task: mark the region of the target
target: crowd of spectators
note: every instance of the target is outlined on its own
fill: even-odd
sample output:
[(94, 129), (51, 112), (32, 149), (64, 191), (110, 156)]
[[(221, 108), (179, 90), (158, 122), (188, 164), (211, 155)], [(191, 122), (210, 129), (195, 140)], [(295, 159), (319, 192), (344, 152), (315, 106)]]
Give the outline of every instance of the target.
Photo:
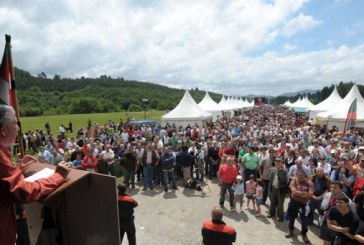
[[(192, 125), (185, 127), (176, 125), (156, 126), (147, 125), (129, 126), (121, 120), (117, 124), (110, 121), (101, 126), (89, 120), (85, 128), (78, 129), (75, 136), (69, 137), (62, 126), (55, 136), (50, 129), (30, 131), (23, 136), (28, 150), (38, 155), (40, 161), (54, 165), (64, 160), (72, 162), (75, 168), (106, 174), (116, 175), (115, 166), (120, 164), (127, 188), (135, 188), (136, 181), (142, 181), (143, 192), (162, 184), (166, 192), (170, 181), (173, 189), (177, 189), (176, 179), (182, 178), (182, 187), (188, 187), (190, 179), (198, 177), (197, 158), (203, 162), (203, 174), (212, 181), (216, 177), (221, 186), (220, 207), (224, 207), (226, 190), (229, 194), (231, 210), (235, 211), (234, 193), (237, 189), (238, 203), (242, 201), (242, 193), (252, 202), (253, 206), (244, 208), (253, 212), (258, 208), (257, 216), (262, 214), (254, 201), (259, 201), (259, 205), (268, 205), (267, 200), (270, 200), (268, 218), (273, 218), (277, 212), (277, 221), (282, 221), (286, 218), (289, 222), (287, 238), (293, 235), (294, 220), (300, 215), (303, 241), (308, 242), (307, 234), (308, 226), (314, 224), (316, 211), (320, 214), (319, 224), (322, 230), (320, 237), (328, 244), (335, 239), (353, 243), (363, 238), (364, 233), (362, 228), (357, 229), (359, 224), (357, 215), (351, 215), (352, 222), (346, 222), (340, 231), (337, 227), (340, 221), (338, 217), (347, 211), (344, 206), (352, 200), (361, 191), (364, 175), (364, 141), (362, 132), (354, 127), (344, 135), (336, 127), (330, 128), (313, 124), (305, 116), (297, 115), (289, 108), (278, 106), (255, 106), (238, 116), (221, 118), (211, 123), (205, 123), (203, 127)], [(287, 214), (284, 218), (283, 204), (285, 195), (290, 195)], [(333, 188), (341, 188), (342, 194), (333, 194), (327, 197), (328, 193), (334, 193)], [(245, 186), (236, 188), (241, 181)], [(353, 239), (358, 234), (357, 240)]]

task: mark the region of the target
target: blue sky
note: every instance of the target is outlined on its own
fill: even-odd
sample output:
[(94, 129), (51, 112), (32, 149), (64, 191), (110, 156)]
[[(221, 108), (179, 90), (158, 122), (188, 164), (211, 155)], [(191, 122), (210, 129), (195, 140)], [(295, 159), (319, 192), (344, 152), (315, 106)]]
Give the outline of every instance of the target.
[(359, 84), (364, 84), (364, 13), (364, 1), (358, 0), (215, 0), (186, 0), (182, 1), (160, 0), (151, 1), (143, 0), (97, 0), (29, 1), (25, 0), (13, 1), (0, 1), (0, 30), (12, 36), (13, 55), (15, 65), (34, 74), (44, 72), (51, 77), (57, 74), (63, 77), (98, 77), (102, 75), (151, 82), (184, 89), (194, 88), (231, 95), (243, 95), (252, 94), (275, 95), (307, 89), (319, 89), (342, 81), (346, 82), (353, 81)]

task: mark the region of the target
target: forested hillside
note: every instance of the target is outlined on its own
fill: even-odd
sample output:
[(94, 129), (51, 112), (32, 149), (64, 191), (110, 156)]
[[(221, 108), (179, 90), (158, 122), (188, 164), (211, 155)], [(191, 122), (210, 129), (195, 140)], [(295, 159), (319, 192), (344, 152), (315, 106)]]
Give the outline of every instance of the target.
[[(17, 89), (18, 89), (18, 100), (22, 116), (27, 116), (78, 113), (106, 112), (123, 111), (127, 110), (132, 111), (140, 111), (144, 109), (144, 105), (148, 109), (166, 110), (174, 108), (178, 103), (184, 94), (184, 90), (171, 88), (151, 83), (125, 80), (122, 78), (112, 78), (107, 76), (103, 76), (94, 79), (81, 77), (74, 79), (62, 78), (57, 75), (53, 78), (47, 78), (43, 72), (37, 76), (33, 76), (28, 72), (19, 69), (15, 69)], [(201, 101), (205, 95), (205, 91), (199, 91), (197, 87), (189, 91), (197, 103)], [(221, 94), (209, 93), (212, 99), (218, 102), (221, 100)], [(143, 103), (142, 99), (148, 99), (148, 103)]]
[[(334, 88), (334, 84), (333, 84), (329, 87), (325, 87), (321, 90), (319, 90), (315, 93), (310, 93), (306, 94), (311, 102), (314, 104), (316, 104), (324, 100), (329, 97), (332, 92)], [(352, 82), (348, 82), (346, 83), (342, 82), (338, 83), (340, 84), (336, 84), (339, 95), (343, 98), (344, 98), (351, 89), (354, 83)], [(297, 94), (296, 96), (292, 97), (283, 96), (279, 96), (273, 99), (272, 100), (272, 104), (282, 104), (288, 100), (290, 100), (290, 102), (295, 102), (301, 95), (301, 97), (305, 94)], [(357, 84), (360, 92), (363, 97), (364, 94), (364, 86), (359, 84)]]
[[(184, 93), (183, 89), (177, 89), (151, 83), (128, 80), (121, 78), (114, 78), (104, 75), (97, 78), (87, 78), (83, 77), (74, 79), (62, 78), (59, 74), (50, 79), (43, 72), (35, 76), (26, 71), (15, 68), (16, 84), (18, 92), (18, 102), (20, 106), (20, 112), (22, 116), (52, 115), (59, 114), (94, 113), (100, 112), (133, 111), (140, 111), (144, 109), (168, 110), (172, 109), (178, 104)], [(325, 87), (321, 90), (313, 94), (308, 94), (310, 100), (315, 104), (327, 98), (332, 92), (334, 85), (330, 87)], [(351, 88), (353, 83), (345, 83), (341, 82), (337, 84), (339, 93), (343, 98)], [(206, 91), (200, 91), (197, 83), (196, 88), (189, 91), (198, 104), (203, 98)], [(296, 101), (299, 95), (292, 97), (277, 97), (269, 100), (271, 104), (283, 104), (288, 98), (292, 102)], [(211, 98), (218, 102), (221, 100), (221, 94), (213, 93), (209, 92)], [(364, 86), (358, 86), (362, 94), (364, 94)], [(143, 103), (143, 99), (147, 99), (148, 103)]]

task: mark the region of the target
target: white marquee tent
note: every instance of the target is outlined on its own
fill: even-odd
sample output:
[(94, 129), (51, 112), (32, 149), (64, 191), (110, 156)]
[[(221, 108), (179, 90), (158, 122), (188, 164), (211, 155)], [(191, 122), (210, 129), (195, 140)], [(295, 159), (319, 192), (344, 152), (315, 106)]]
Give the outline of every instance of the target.
[(205, 96), (202, 101), (198, 104), (202, 109), (212, 114), (213, 118), (214, 121), (222, 116), (222, 112), (223, 110), (220, 106), (219, 104), (218, 104), (210, 97), (208, 92), (206, 92)]
[(186, 90), (185, 94), (177, 106), (171, 111), (161, 117), (161, 123), (164, 127), (167, 123), (171, 125), (174, 123), (178, 128), (181, 124), (184, 128), (188, 125), (193, 126), (196, 124), (201, 128), (206, 121), (212, 121), (212, 117), (211, 113), (207, 112), (200, 108), (187, 90)]
[(318, 113), (322, 112), (327, 111), (333, 108), (333, 106), (339, 105), (342, 101), (343, 100), (338, 93), (336, 86), (335, 85), (334, 89), (328, 98), (327, 98), (318, 104), (313, 106), (308, 109), (309, 114), (309, 118), (315, 119)]
[(352, 88), (342, 101), (340, 104), (335, 104), (331, 110), (317, 114), (317, 120), (320, 122), (327, 122), (328, 128), (330, 128), (334, 125), (338, 127), (341, 132), (345, 126), (345, 121), (350, 107), (355, 98), (357, 101), (357, 127), (364, 127), (364, 100), (360, 93), (358, 88), (355, 83)]
[(223, 111), (224, 115), (228, 114), (226, 115), (228, 116), (233, 116), (234, 114), (234, 113), (233, 109), (229, 103), (226, 99), (224, 95), (223, 94), (222, 98), (219, 103), (218, 103), (220, 107)]

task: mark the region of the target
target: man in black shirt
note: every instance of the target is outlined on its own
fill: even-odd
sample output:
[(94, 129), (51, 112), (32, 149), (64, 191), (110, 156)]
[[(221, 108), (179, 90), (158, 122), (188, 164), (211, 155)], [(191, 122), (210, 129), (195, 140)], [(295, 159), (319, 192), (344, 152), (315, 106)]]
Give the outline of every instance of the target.
[(359, 225), (359, 220), (357, 216), (349, 208), (349, 199), (345, 195), (341, 194), (335, 198), (336, 200), (336, 206), (332, 207), (329, 211), (326, 221), (329, 229), (336, 232), (336, 236), (333, 244), (347, 245), (348, 244), (358, 244), (354, 238), (355, 232)]
[(209, 179), (212, 179), (212, 177), (217, 177), (217, 171), (219, 167), (219, 157), (218, 153), (219, 151), (219, 147), (217, 147), (217, 142), (213, 140), (212, 145), (208, 150), (208, 169)]
[(136, 243), (136, 231), (134, 221), (134, 208), (138, 206), (138, 204), (134, 199), (134, 198), (126, 194), (126, 189), (127, 189), (125, 184), (119, 184), (118, 187), (118, 203), (119, 213), (120, 235), (120, 241), (122, 242), (125, 232), (127, 233), (127, 237), (130, 245), (135, 245)]
[(215, 207), (212, 211), (211, 213), (212, 221), (205, 221), (203, 224), (202, 232), (203, 240), (203, 244), (206, 245), (217, 245), (215, 244), (224, 245), (230, 245), (234, 242), (236, 241), (236, 233), (235, 229), (231, 226), (226, 224), (222, 221), (223, 214), (223, 210), (219, 207)]

